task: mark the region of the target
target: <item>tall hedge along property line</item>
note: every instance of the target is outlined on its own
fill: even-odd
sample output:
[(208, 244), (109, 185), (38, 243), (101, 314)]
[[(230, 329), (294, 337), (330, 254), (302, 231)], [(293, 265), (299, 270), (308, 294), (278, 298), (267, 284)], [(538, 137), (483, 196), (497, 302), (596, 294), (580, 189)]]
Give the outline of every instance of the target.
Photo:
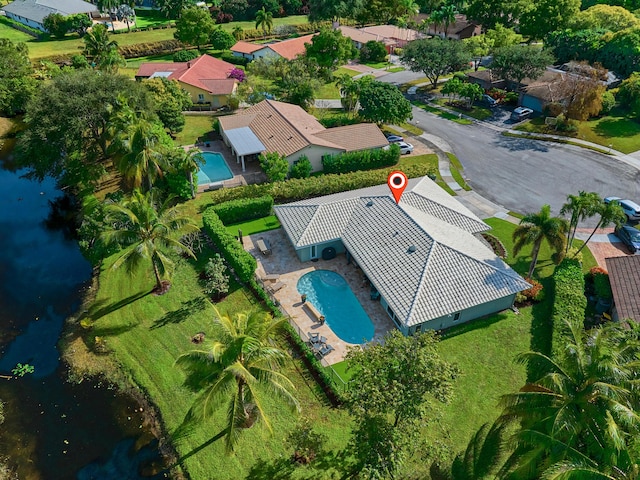
[(577, 260), (571, 259), (565, 259), (558, 265), (553, 276), (555, 287), (555, 294), (553, 312), (552, 353), (553, 356), (561, 355), (566, 343), (565, 340), (568, 334), (567, 326), (564, 322), (565, 320), (573, 324), (583, 325), (587, 304), (587, 300), (584, 294), (585, 284), (581, 266)]
[(215, 205), (211, 207), (217, 215), (222, 223), (226, 225), (232, 224), (263, 217), (270, 215), (273, 207), (273, 197), (266, 195), (256, 198), (232, 200)]
[(369, 170), (392, 166), (398, 163), (400, 156), (400, 149), (398, 145), (393, 144), (387, 149), (363, 150), (361, 151), (349, 152), (333, 155), (326, 155), (322, 160), (324, 173), (345, 173), (363, 170)]
[(220, 251), (228, 263), (234, 270), (241, 281), (248, 282), (252, 279), (257, 267), (257, 263), (254, 257), (244, 249), (241, 243), (232, 235), (227, 232), (223, 223), (215, 212), (213, 208), (207, 208), (203, 214), (203, 222), (205, 231), (212, 241)]

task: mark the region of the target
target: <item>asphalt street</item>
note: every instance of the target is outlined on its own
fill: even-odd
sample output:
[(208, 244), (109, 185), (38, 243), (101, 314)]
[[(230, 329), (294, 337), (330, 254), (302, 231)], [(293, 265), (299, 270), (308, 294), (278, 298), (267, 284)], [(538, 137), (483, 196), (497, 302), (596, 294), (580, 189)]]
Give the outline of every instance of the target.
[[(464, 175), (471, 186), (481, 195), (509, 210), (522, 213), (538, 211), (543, 204), (550, 204), (554, 214), (558, 214), (568, 194), (575, 194), (581, 190), (598, 192), (602, 197), (613, 195), (630, 199), (640, 203), (640, 171), (633, 167), (610, 156), (579, 147), (549, 142), (502, 136), (500, 132), (479, 123), (463, 125), (443, 119), (414, 106), (412, 122), (428, 134), (439, 137), (460, 160), (464, 168)], [(378, 78), (391, 83), (400, 83), (407, 80), (399, 76), (410, 72), (401, 72)], [(595, 223), (593, 219), (580, 224), (587, 227)]]

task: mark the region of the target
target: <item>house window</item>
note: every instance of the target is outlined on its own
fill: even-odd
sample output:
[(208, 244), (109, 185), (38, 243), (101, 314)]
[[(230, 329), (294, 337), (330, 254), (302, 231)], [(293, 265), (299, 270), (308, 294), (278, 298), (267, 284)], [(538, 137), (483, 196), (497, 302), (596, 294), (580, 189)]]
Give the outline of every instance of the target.
[(460, 316), (460, 312), (456, 312), (454, 316), (454, 321), (455, 321), (459, 320)]
[(198, 94), (198, 102), (200, 103), (204, 103), (205, 99), (205, 98), (204, 94)]
[(317, 247), (316, 245), (312, 245), (310, 248), (310, 258), (313, 259), (317, 258)]

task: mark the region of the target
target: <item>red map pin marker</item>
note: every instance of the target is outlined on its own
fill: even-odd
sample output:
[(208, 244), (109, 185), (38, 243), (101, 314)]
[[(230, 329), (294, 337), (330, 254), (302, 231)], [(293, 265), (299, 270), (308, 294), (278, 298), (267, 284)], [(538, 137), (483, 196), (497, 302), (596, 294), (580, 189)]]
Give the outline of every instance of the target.
[(389, 174), (387, 182), (390, 189), (396, 202), (399, 203), (402, 195), (408, 183), (408, 180), (405, 174), (401, 171), (393, 171)]

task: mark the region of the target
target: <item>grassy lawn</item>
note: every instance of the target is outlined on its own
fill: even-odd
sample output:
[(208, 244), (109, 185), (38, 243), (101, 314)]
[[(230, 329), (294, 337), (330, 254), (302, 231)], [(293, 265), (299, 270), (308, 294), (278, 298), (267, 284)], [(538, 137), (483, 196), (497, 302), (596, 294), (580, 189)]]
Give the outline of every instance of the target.
[(605, 152), (610, 146), (614, 149), (627, 154), (640, 150), (640, 123), (625, 110), (617, 106), (608, 116), (601, 117), (578, 123), (578, 131), (571, 133), (555, 131), (553, 127), (545, 125), (543, 117), (535, 118), (517, 127), (518, 130), (536, 133), (543, 133), (567, 136), (577, 138), (598, 144), (603, 146)]
[(459, 118), (458, 116), (429, 105), (422, 102), (413, 102), (413, 104), (426, 111), (434, 114), (440, 117), (445, 119), (450, 120), (463, 125), (467, 125), (472, 124), (472, 121), (465, 118)]
[(485, 120), (493, 115), (493, 112), (488, 108), (483, 107), (476, 105), (473, 106), (471, 110), (462, 109), (455, 106), (447, 105), (449, 99), (443, 98), (436, 99), (436, 103), (449, 109), (463, 114), (479, 120)]
[(331, 82), (322, 85), (316, 90), (315, 95), (317, 99), (340, 99), (341, 97), (338, 87), (336, 86), (336, 82)]
[(362, 63), (362, 65), (364, 65), (370, 68), (375, 69), (383, 69), (388, 66), (389, 66), (389, 63), (385, 61), (381, 61), (383, 62), (378, 62)]
[(418, 136), (423, 135), (424, 131), (418, 127), (414, 125), (409, 123), (403, 122), (398, 125), (414, 135)]
[(466, 182), (466, 181), (462, 175), (463, 168), (459, 161), (457, 157), (452, 153), (446, 152), (450, 162), (450, 169), (452, 176), (455, 180), (463, 189), (467, 191), (471, 191), (472, 189)]
[(136, 9), (136, 21), (135, 28), (157, 27), (166, 25), (173, 21), (166, 18), (160, 11), (156, 10)]
[(4, 16), (0, 16), (0, 38), (4, 38), (8, 39), (13, 42), (26, 42), (31, 41), (36, 39), (33, 36), (18, 30), (10, 26), (11, 22)]
[(279, 221), (275, 215), (269, 216), (236, 224), (228, 225), (226, 226), (226, 230), (234, 236), (238, 234), (238, 230), (241, 230), (244, 236), (263, 232), (279, 228), (281, 226)]
[(438, 169), (438, 158), (436, 154), (423, 154), (425, 155), (409, 156), (402, 156), (398, 164), (399, 168), (408, 167), (414, 165), (422, 165), (426, 164), (429, 165), (436, 176), (436, 183), (442, 188), (447, 191), (450, 195), (455, 196), (455, 192), (443, 181)]
[(210, 115), (185, 115), (185, 125), (183, 131), (178, 133), (174, 139), (174, 143), (176, 146), (193, 145), (199, 138), (204, 137), (213, 129), (212, 124), (215, 116)]
[[(103, 338), (126, 373), (148, 393), (162, 414), (167, 431), (172, 432), (179, 426), (194, 398), (193, 394), (183, 387), (184, 373), (173, 364), (178, 356), (194, 347), (190, 340), (196, 332), (209, 332), (214, 313), (212, 304), (202, 294), (197, 278), (212, 251), (204, 251), (196, 263), (179, 258), (170, 291), (161, 297), (148, 294), (154, 283), (152, 272), (143, 271), (131, 277), (123, 270), (108, 270), (114, 258), (106, 261), (100, 279), (100, 289), (92, 312), (95, 323), (88, 335), (90, 339), (97, 337)], [(234, 480), (240, 478), (273, 478), (269, 472), (290, 468), (288, 458), (291, 453), (283, 441), (296, 424), (298, 416), (282, 408), (280, 404), (268, 403), (265, 407), (271, 418), (274, 432), (272, 436), (264, 426), (258, 425), (242, 434), (238, 447), (239, 455), (225, 456), (222, 441), (216, 441), (190, 456), (193, 452), (221, 431), (225, 414), (224, 407), (212, 418), (195, 427), (188, 435), (175, 440), (175, 445), (192, 478), (210, 478)], [(328, 435), (327, 450), (343, 451), (349, 434), (350, 419), (344, 411), (327, 407), (314, 382), (299, 363), (293, 361), (285, 372), (295, 385), (302, 408), (302, 416), (309, 419), (317, 431)], [(217, 306), (222, 311), (236, 312), (259, 307), (244, 289), (235, 284), (230, 295)], [(309, 469), (292, 470), (284, 478), (308, 478)]]
[(341, 66), (333, 73), (334, 77), (337, 77), (343, 75), (348, 75), (352, 77), (362, 72), (359, 72), (351, 69), (345, 66)]

